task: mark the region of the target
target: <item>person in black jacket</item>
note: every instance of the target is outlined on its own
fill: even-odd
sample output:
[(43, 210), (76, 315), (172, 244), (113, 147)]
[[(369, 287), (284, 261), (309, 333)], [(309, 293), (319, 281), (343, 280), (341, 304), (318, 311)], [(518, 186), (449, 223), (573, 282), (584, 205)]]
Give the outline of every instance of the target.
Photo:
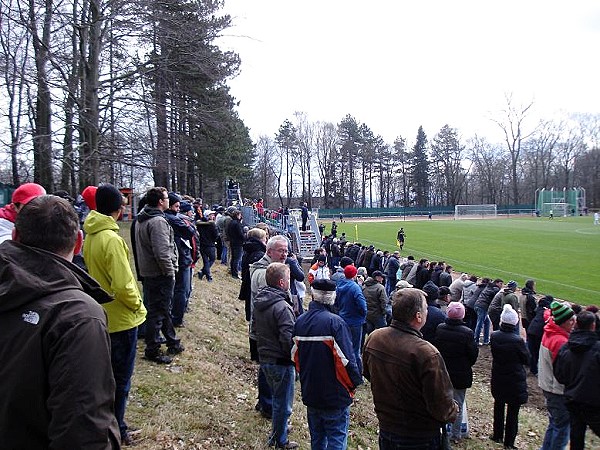
[(456, 419), (453, 423), (449, 436), (452, 441), (457, 442), (467, 434), (461, 432), (461, 428), (463, 413), (463, 407), (465, 403), (466, 389), (472, 387), (473, 377), (472, 367), (476, 362), (479, 350), (472, 337), (472, 331), (464, 323), (465, 309), (463, 304), (459, 302), (451, 302), (447, 309), (447, 318), (444, 323), (438, 325), (433, 343), (441, 353), (452, 382), (454, 392), (453, 396), (459, 407), (459, 412)]
[(596, 315), (589, 311), (582, 311), (577, 316), (576, 328), (570, 335), (567, 343), (561, 348), (555, 361), (553, 371), (557, 381), (565, 385), (564, 395), (566, 399), (566, 404), (570, 414), (570, 450), (584, 450), (586, 429), (588, 425), (596, 435), (600, 437), (600, 386), (597, 382), (600, 378), (600, 344), (596, 332)]
[(527, 330), (528, 326), (535, 316), (535, 312), (537, 306), (535, 294), (535, 280), (531, 279), (528, 279), (525, 284), (521, 291), (521, 293), (525, 298), (523, 311), (521, 311), (522, 317), (522, 321), (523, 327)]
[(527, 329), (527, 344), (530, 355), (530, 372), (537, 377), (538, 369), (539, 352), (542, 338), (544, 331), (545, 320), (544, 319), (544, 311), (550, 307), (550, 305), (554, 300), (552, 296), (545, 296), (539, 300), (538, 305), (536, 309), (534, 318), (531, 321)]
[(421, 259), (417, 268), (416, 275), (415, 284), (414, 282), (415, 287), (419, 289), (423, 289), (423, 288), (428, 281), (430, 281), (429, 262), (427, 259)]
[(241, 211), (237, 210), (232, 214), (232, 220), (227, 225), (226, 232), (228, 236), (231, 249), (231, 260), (230, 264), (231, 276), (234, 278), (242, 278), (239, 273), (244, 241), (244, 232), (241, 220), (242, 220), (242, 215)]
[(483, 290), (478, 297), (474, 305), (477, 316), (477, 322), (474, 333), (474, 341), (479, 344), (479, 340), (482, 328), (484, 332), (483, 345), (489, 344), (489, 330), (491, 323), (490, 319), (488, 316), (488, 310), (493, 298), (503, 286), (503, 280), (499, 279), (495, 279), (494, 281), (489, 283)]
[(422, 289), (426, 294), (427, 308), (428, 313), (427, 314), (426, 322), (420, 330), (424, 339), (433, 344), (433, 342), (438, 325), (442, 323), (446, 320), (446, 315), (437, 303), (437, 299), (439, 298), (439, 289), (433, 282), (428, 281)]
[(199, 235), (199, 244), (203, 265), (202, 269), (197, 273), (200, 280), (205, 276), (207, 280), (212, 283), (211, 268), (216, 259), (216, 247), (217, 243), (220, 239), (218, 230), (215, 223), (215, 211), (207, 211), (206, 213), (207, 220), (197, 220), (196, 225)]
[[(527, 378), (524, 366), (529, 363), (529, 353), (522, 338), (515, 333), (515, 328), (519, 321), (518, 313), (514, 310), (510, 304), (505, 304), (500, 319), (500, 329), (492, 333), (491, 340), (491, 350), (493, 358), (491, 380), (491, 389), (494, 400), (494, 411), (493, 434), (491, 438), (494, 442), (504, 443), (505, 449), (513, 449), (518, 429), (518, 416), (521, 405), (528, 401)], [(504, 422), (506, 408), (506, 425)]]

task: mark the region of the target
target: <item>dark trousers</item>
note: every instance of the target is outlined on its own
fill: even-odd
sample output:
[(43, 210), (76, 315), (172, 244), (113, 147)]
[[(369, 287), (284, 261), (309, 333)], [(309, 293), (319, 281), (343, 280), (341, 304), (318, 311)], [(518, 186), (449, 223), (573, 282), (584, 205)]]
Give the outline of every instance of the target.
[(600, 437), (600, 412), (597, 408), (593, 408), (583, 404), (582, 403), (567, 403), (567, 407), (570, 413), (570, 450), (583, 450), (585, 447), (585, 436), (588, 425), (595, 435)]
[(171, 319), (174, 326), (181, 326), (183, 323), (183, 318), (188, 305), (189, 295), (191, 291), (191, 272), (189, 267), (179, 267), (179, 270), (176, 275), (171, 308)]
[(539, 352), (541, 344), (542, 336), (534, 336), (527, 334), (527, 344), (530, 354), (530, 369), (531, 373), (537, 375), (538, 371), (538, 364)]
[[(518, 430), (518, 416), (520, 408), (520, 404), (506, 403), (495, 400), (494, 403), (493, 439), (498, 441), (503, 440), (503, 442), (506, 447), (513, 447)], [(506, 407), (506, 423), (505, 420), (505, 405)]]
[(111, 363), (115, 380), (115, 414), (119, 427), (122, 439), (126, 435), (127, 427), (124, 417), (128, 396), (131, 385), (131, 377), (133, 373), (136, 353), (137, 335), (137, 326), (131, 329), (113, 333), (110, 333), (111, 351)]
[(160, 348), (159, 335), (161, 331), (165, 339), (169, 348), (178, 346), (180, 341), (177, 337), (171, 319), (170, 312), (174, 289), (175, 279), (168, 276), (160, 276), (156, 277), (144, 277), (143, 284), (144, 297), (147, 308), (145, 339), (146, 347), (145, 353), (147, 357), (152, 357), (158, 355)]
[(477, 323), (477, 314), (473, 308), (470, 308), (465, 306), (465, 315), (464, 319), (465, 325), (474, 331)]
[(211, 272), (211, 268), (214, 263), (216, 259), (216, 249), (214, 245), (210, 247), (201, 247), (200, 250), (203, 263), (203, 266), (201, 270), (202, 274), (207, 277), (207, 280), (212, 280)]
[(230, 265), (231, 275), (234, 277), (238, 277), (239, 273), (241, 260), (243, 253), (243, 249), (242, 245), (230, 245), (231, 254), (231, 258)]
[(441, 431), (440, 434), (429, 438), (401, 436), (397, 434), (380, 430), (379, 433), (379, 450), (439, 450), (441, 447)]

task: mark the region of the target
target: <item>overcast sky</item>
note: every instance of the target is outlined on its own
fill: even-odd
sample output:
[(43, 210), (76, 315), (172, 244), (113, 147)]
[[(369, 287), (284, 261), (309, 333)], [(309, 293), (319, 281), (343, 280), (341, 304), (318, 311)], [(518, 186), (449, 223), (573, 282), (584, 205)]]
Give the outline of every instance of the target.
[(362, 0), (225, 0), (225, 12), (232, 15), (234, 26), (226, 31), (221, 46), (236, 51), (242, 59), (241, 74), (230, 82), (232, 95), (240, 102), (239, 114), (249, 128), (253, 139), (261, 135), (273, 136), (286, 118), (292, 120), (295, 110), (307, 113), (309, 120), (339, 122), (348, 112), (390, 143), (399, 135), (413, 143), (420, 124), (430, 140), (445, 123), (458, 129), (463, 139), (477, 133), (497, 142), (500, 138), (497, 127), (490, 121), (505, 104), (504, 95), (511, 92), (519, 104), (534, 101), (534, 114), (549, 118), (560, 111), (600, 113), (600, 1), (510, 0), (499, 1), (463, 0)]

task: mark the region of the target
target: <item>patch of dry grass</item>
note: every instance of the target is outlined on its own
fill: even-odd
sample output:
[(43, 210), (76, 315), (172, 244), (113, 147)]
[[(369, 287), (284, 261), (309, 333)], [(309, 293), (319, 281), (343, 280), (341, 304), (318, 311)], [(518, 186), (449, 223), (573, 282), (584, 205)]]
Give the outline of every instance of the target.
[[(271, 423), (254, 410), (257, 395), (256, 380), (257, 367), (249, 358), (247, 328), (244, 316), (244, 303), (237, 299), (240, 282), (226, 275), (224, 267), (217, 263), (214, 267), (214, 283), (200, 281), (194, 276), (194, 287), (189, 311), (185, 318), (186, 327), (177, 330), (186, 349), (170, 366), (157, 365), (143, 359), (143, 341), (138, 342), (138, 355), (126, 417), (130, 426), (142, 430), (137, 436), (136, 449), (144, 450), (171, 449), (265, 449)], [(503, 447), (490, 441), (493, 402), (488, 385), (489, 373), (482, 373), (480, 369), (475, 378), (475, 384), (467, 393), (472, 437), (455, 447), (463, 449), (499, 449)], [(371, 394), (368, 383), (357, 390), (356, 403), (351, 409), (349, 449), (377, 449), (377, 420), (373, 410)], [(539, 448), (546, 425), (545, 412), (539, 408), (525, 406), (520, 412), (520, 428), (516, 446), (525, 449)], [(306, 410), (300, 399), (300, 387), (297, 383), (290, 439), (300, 442), (300, 449), (310, 449), (310, 440), (306, 420)], [(600, 448), (600, 441), (594, 437), (589, 443), (589, 448)]]

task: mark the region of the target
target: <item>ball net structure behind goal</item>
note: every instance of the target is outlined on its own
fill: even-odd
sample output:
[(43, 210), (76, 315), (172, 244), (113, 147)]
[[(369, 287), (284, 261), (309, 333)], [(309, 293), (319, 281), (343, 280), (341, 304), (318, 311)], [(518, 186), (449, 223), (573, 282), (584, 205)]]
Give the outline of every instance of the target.
[(536, 208), (540, 216), (549, 216), (551, 210), (554, 217), (569, 216), (579, 215), (584, 209), (586, 204), (585, 189), (581, 188), (564, 189), (545, 189), (544, 188), (536, 190)]
[(455, 219), (474, 218), (497, 218), (497, 208), (496, 204), (478, 204), (476, 205), (455, 205)]

